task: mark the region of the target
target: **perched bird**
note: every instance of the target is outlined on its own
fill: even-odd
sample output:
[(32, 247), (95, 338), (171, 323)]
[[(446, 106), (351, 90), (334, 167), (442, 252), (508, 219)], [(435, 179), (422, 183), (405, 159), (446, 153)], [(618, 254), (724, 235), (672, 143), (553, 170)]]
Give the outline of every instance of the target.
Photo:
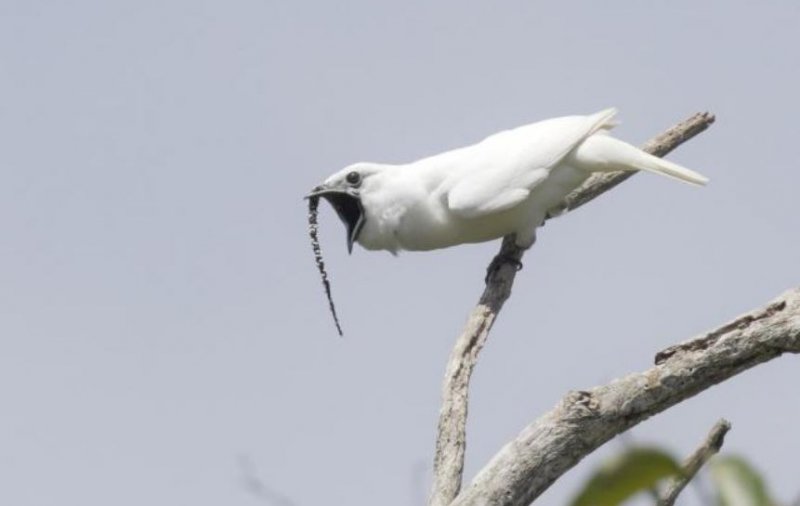
[(363, 162), (351, 165), (332, 175), (308, 195), (312, 198), (323, 197), (331, 204), (346, 227), (348, 252), (357, 243), (369, 250), (429, 250), (495, 239), (514, 233), (518, 247), (526, 248), (533, 244), (536, 230), (569, 194), (594, 173), (624, 170), (642, 170), (663, 175), (696, 185), (707, 184), (707, 178), (693, 171), (649, 154), (608, 134), (614, 126), (615, 109), (607, 109), (592, 115), (554, 118), (496, 133), (475, 144), (406, 164), (396, 165)]

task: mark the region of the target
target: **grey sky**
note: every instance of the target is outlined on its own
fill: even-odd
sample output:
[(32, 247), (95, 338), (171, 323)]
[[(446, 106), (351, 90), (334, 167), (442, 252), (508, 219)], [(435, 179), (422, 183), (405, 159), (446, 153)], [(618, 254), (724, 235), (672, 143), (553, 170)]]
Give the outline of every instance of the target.
[[(248, 455), (265, 484), (301, 505), (418, 505), (431, 457), (441, 378), (451, 343), (482, 288), (483, 271), (498, 245), (488, 244), (397, 257), (358, 249), (347, 257), (341, 225), (327, 206), (322, 209), (321, 239), (347, 338), (336, 338), (308, 245), (302, 194), (329, 174), (356, 160), (404, 162), (474, 141), (493, 131), (552, 116), (620, 107), (619, 137), (638, 143), (698, 110), (717, 113), (717, 125), (671, 157), (713, 178), (703, 190), (643, 174), (577, 213), (548, 224), (527, 261), (475, 375), (469, 428), (468, 469), (470, 476), (507, 440), (570, 389), (585, 388), (649, 365), (655, 351), (729, 319), (798, 283), (798, 160), (800, 5), (796, 2), (467, 2), (88, 1), (0, 0), (0, 490), (0, 504), (27, 505), (258, 504), (244, 489), (236, 456)], [(734, 423), (725, 449), (745, 453), (770, 477), (770, 485), (786, 501), (799, 492), (795, 456), (800, 452), (797, 360), (787, 356), (730, 381), (640, 426), (632, 438), (688, 452), (720, 415)], [(562, 504), (598, 460), (594, 456), (572, 471), (542, 498), (542, 504)], [(599, 455), (619, 447), (613, 441)]]

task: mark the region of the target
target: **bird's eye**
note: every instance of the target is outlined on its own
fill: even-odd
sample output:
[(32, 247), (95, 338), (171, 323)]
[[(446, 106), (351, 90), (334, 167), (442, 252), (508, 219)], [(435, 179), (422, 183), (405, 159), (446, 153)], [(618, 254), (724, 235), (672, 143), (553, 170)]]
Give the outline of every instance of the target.
[(359, 172), (353, 171), (354, 172), (350, 172), (346, 175), (346, 179), (347, 183), (353, 186), (358, 186), (361, 182), (361, 176)]

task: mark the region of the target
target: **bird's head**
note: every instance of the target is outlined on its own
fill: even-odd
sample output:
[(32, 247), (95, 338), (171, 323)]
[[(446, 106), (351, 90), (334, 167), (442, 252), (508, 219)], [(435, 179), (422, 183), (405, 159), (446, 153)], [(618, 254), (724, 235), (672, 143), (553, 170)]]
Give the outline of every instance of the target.
[(314, 198), (323, 197), (330, 203), (346, 227), (348, 252), (352, 252), (353, 245), (356, 241), (366, 221), (366, 216), (362, 201), (362, 195), (372, 190), (379, 184), (377, 176), (383, 171), (383, 166), (376, 164), (361, 162), (346, 167), (327, 178), (322, 184), (313, 188), (306, 198)]

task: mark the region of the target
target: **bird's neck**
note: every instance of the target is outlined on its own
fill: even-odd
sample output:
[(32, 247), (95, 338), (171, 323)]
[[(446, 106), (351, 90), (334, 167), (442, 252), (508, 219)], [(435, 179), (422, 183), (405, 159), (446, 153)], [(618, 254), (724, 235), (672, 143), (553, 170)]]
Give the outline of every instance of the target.
[(401, 247), (397, 241), (397, 232), (406, 213), (420, 202), (425, 197), (425, 193), (413, 176), (406, 171), (404, 166), (393, 166), (385, 165), (379, 174), (375, 174), (361, 193), (361, 199), (365, 214), (366, 221), (357, 241), (367, 249), (385, 249), (396, 252)]

